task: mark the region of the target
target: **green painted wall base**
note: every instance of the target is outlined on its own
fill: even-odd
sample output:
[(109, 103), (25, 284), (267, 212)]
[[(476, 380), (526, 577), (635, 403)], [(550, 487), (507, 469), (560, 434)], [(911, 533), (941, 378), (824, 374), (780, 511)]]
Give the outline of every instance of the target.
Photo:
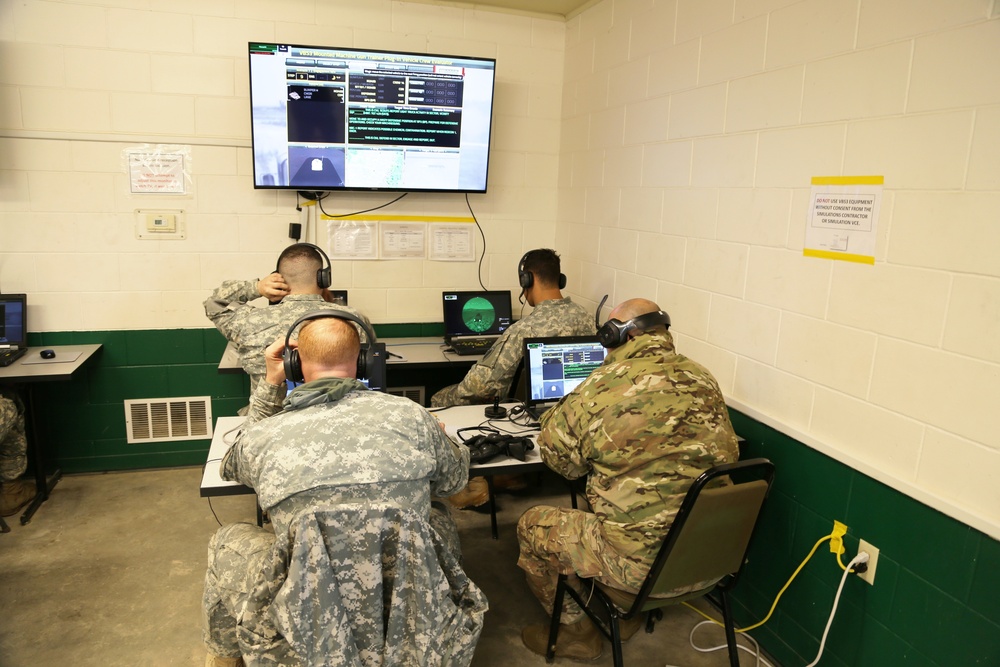
[[(776, 464), (776, 479), (749, 556), (745, 576), (736, 589), (735, 615), (742, 628), (764, 618), (779, 590), (821, 537), (830, 534), (835, 519), (846, 524), (844, 565), (857, 554), (859, 538), (880, 549), (874, 586), (851, 575), (846, 583), (820, 664), (826, 667), (863, 667), (1000, 665), (1000, 542), (864, 475), (755, 420), (731, 410), (735, 430), (746, 439), (744, 457), (764, 456)], [(751, 633), (782, 666), (808, 665), (815, 658), (843, 571), (825, 542), (788, 588), (768, 624)]]

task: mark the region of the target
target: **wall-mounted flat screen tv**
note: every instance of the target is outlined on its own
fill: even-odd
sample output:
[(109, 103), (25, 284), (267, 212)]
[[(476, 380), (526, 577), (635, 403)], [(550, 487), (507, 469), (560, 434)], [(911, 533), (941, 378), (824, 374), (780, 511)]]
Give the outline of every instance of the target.
[(309, 191), (352, 190), (393, 191), (486, 192), (495, 73), (495, 59), (271, 43), (249, 43), (250, 94), (255, 187)]

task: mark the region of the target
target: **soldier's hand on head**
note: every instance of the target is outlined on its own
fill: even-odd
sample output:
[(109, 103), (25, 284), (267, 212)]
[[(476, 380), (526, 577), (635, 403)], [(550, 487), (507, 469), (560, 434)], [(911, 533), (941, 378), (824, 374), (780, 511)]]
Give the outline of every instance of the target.
[(257, 289), (260, 294), (272, 302), (276, 302), (280, 300), (289, 293), (289, 287), (282, 276), (275, 271), (257, 282)]
[(275, 385), (279, 385), (285, 382), (286, 377), (284, 367), (284, 360), (283, 355), (285, 348), (284, 339), (283, 337), (276, 340), (265, 349), (264, 356), (266, 368), (265, 380), (270, 384)]

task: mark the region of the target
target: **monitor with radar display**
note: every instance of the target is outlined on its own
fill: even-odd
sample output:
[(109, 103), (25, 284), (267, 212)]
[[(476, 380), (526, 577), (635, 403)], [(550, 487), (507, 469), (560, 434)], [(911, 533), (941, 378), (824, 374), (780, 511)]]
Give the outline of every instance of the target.
[(512, 323), (511, 290), (498, 290), (496, 291), (447, 291), (442, 293), (443, 314), (446, 342), (464, 336), (479, 337), (499, 337)]

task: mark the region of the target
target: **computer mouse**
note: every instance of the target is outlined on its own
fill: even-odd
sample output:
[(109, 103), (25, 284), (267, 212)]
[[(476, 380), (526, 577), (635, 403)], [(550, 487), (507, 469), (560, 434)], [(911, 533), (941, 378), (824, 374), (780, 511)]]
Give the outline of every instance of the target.
[(44, 359), (53, 359), (56, 355), (55, 351), (51, 349), (45, 349), (40, 352), (40, 357)]

